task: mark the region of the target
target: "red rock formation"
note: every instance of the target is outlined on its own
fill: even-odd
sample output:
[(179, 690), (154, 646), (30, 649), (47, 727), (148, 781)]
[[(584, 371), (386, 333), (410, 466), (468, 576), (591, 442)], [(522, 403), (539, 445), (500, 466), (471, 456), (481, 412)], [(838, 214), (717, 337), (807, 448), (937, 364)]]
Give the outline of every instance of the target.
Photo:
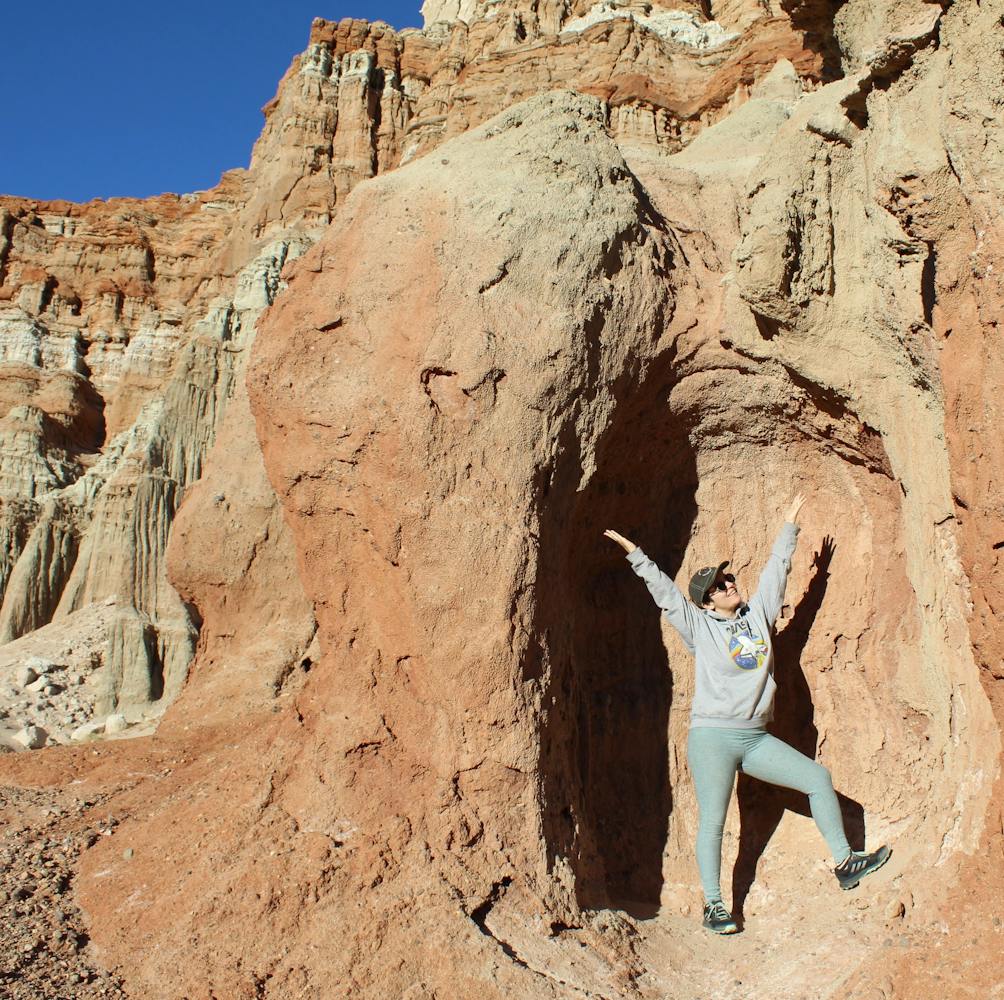
[[(0, 563), (0, 636), (9, 641), (94, 600), (121, 599), (131, 638), (112, 635), (104, 652), (110, 677), (134, 676), (124, 692), (117, 678), (108, 687), (108, 705), (142, 710), (179, 690), (193, 649), (194, 623), (163, 574), (165, 546), (175, 511), (189, 486), (198, 479), (231, 392), (233, 371), (259, 311), (269, 304), (280, 284), (276, 267), (319, 236), (353, 185), (425, 152), (519, 100), (560, 85), (603, 97), (613, 134), (671, 150), (728, 109), (782, 55), (789, 55), (807, 81), (825, 77), (824, 60), (782, 11), (727, 10), (728, 32), (690, 5), (670, 11), (639, 4), (597, 14), (587, 5), (495, 4), (470, 20), (397, 33), (382, 23), (314, 21), (308, 51), (295, 61), (265, 111), (266, 123), (247, 170), (230, 171), (212, 191), (140, 201), (125, 199), (83, 206), (4, 199), (0, 212), (0, 307), (1, 381), (10, 388), (0, 466), (7, 469), (0, 532), (10, 543)], [(63, 383), (79, 428), (62, 431), (64, 405), (26, 388), (23, 365), (31, 366), (30, 380)], [(32, 502), (42, 490), (47, 504)]]
[[(681, 16), (644, 4), (429, 2), (424, 33), (353, 21), (313, 24), (310, 48), (284, 78), (248, 170), (227, 175), (221, 188), (111, 231), (125, 203), (59, 212), (83, 214), (93, 284), (57, 262), (79, 258), (32, 221), (39, 208), (8, 206), (0, 263), (18, 346), (8, 379), (12, 545), (61, 554), (13, 563), (3, 610), (96, 600), (124, 565), (144, 570), (131, 604), (165, 635), (185, 627), (175, 608), (197, 608), (202, 627), (191, 679), (154, 739), (87, 755), (58, 749), (3, 762), (8, 780), (46, 784), (79, 776), (107, 791), (120, 824), (84, 856), (77, 884), (98, 958), (144, 996), (733, 996), (952, 995), (933, 956), (953, 955), (966, 991), (991, 995), (997, 932), (983, 910), (1000, 890), (1000, 640), (993, 628), (1001, 516), (995, 483), (995, 309), (1001, 301), (999, 126), (991, 112), (1002, 70), (989, 4), (846, 3), (833, 19), (820, 3), (679, 5)], [(857, 897), (837, 893), (803, 803), (741, 779), (725, 850), (755, 947), (723, 954), (699, 929), (692, 848), (696, 811), (683, 751), (690, 686), (689, 661), (601, 531), (623, 529), (681, 578), (715, 551), (729, 552), (744, 582), (754, 575), (787, 498), (797, 487), (810, 496), (779, 638), (779, 734), (831, 768), (854, 836), (893, 841), (894, 859)], [(103, 308), (149, 345), (150, 369), (96, 364)], [(162, 282), (160, 234), (197, 222), (207, 253)], [(141, 559), (114, 540), (137, 522), (152, 530), (182, 599), (168, 597), (162, 561)], [(182, 303), (176, 339), (142, 334), (146, 301), (165, 314)], [(58, 473), (40, 505), (24, 486), (41, 447)], [(733, 37), (706, 49), (696, 44), (710, 12)], [(125, 614), (118, 646), (135, 650), (148, 632)], [(260, 326), (245, 398), (242, 387), (252, 325), (275, 297)], [(45, 592), (33, 597), (24, 566), (49, 567)], [(155, 363), (171, 375), (160, 403)], [(54, 377), (80, 355), (88, 370)]]

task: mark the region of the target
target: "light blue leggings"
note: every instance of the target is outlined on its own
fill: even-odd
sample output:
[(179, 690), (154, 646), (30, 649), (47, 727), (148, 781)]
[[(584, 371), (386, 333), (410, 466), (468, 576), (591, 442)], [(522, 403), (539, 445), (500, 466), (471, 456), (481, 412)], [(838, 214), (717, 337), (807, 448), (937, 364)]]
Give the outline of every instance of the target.
[(690, 728), (687, 747), (688, 762), (695, 786), (699, 809), (699, 823), (696, 852), (703, 889), (708, 903), (721, 899), (720, 877), (723, 828), (737, 770), (757, 779), (807, 794), (812, 815), (836, 862), (842, 861), (850, 853), (838, 801), (827, 769), (761, 729), (732, 729), (705, 727)]

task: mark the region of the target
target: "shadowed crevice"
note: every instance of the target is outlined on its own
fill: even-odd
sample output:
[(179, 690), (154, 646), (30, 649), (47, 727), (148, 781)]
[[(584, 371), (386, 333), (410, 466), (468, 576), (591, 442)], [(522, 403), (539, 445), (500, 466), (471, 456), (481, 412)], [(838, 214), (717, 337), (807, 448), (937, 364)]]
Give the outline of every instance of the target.
[(790, 18), (792, 26), (803, 33), (803, 43), (806, 48), (818, 54), (822, 61), (821, 81), (828, 83), (843, 77), (842, 56), (834, 28), (834, 19), (846, 0), (781, 0), (781, 7)]
[(578, 905), (590, 909), (614, 905), (641, 916), (650, 915), (661, 899), (663, 858), (673, 801), (669, 778), (668, 723), (673, 696), (672, 664), (668, 669), (658, 616), (643, 585), (632, 572), (621, 550), (602, 533), (612, 527), (638, 542), (670, 574), (678, 570), (696, 513), (696, 466), (686, 419), (669, 412), (672, 356), (657, 362), (642, 388), (631, 386), (625, 377), (617, 410), (596, 454), (597, 466), (584, 489), (576, 492), (568, 472), (553, 484), (542, 504), (537, 666), (548, 671), (541, 749), (544, 832), (551, 866), (562, 858), (574, 872)]

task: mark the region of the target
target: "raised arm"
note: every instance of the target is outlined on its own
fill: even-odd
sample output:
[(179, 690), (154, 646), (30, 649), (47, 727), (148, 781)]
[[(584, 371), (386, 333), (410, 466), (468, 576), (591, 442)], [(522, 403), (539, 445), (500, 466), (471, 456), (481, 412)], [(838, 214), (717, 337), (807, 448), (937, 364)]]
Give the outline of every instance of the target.
[(794, 499), (786, 514), (786, 518), (775, 541), (772, 551), (761, 574), (756, 591), (750, 601), (751, 607), (759, 604), (768, 622), (773, 625), (782, 607), (787, 580), (791, 567), (791, 559), (795, 549), (799, 529), (797, 519), (801, 508), (804, 503), (804, 497), (799, 493)]
[(643, 580), (656, 603), (680, 635), (687, 647), (692, 651), (694, 647), (694, 630), (700, 613), (682, 593), (671, 578), (666, 574), (637, 546), (616, 532), (608, 530), (604, 534), (619, 544), (625, 551), (634, 572)]

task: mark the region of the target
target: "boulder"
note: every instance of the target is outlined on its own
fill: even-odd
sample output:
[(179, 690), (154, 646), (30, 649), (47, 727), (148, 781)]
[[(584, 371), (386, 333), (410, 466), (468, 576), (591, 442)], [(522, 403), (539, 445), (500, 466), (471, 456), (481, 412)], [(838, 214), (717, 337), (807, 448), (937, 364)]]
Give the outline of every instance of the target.
[(49, 735), (45, 729), (35, 725), (26, 725), (14, 734), (14, 738), (25, 748), (31, 750), (38, 749), (46, 745)]
[(104, 726), (104, 733), (111, 735), (120, 733), (128, 729), (128, 723), (125, 716), (120, 713), (113, 713), (106, 718)]
[(106, 724), (105, 719), (99, 720), (92, 720), (76, 727), (70, 734), (71, 741), (83, 741), (95, 736), (99, 735), (105, 732)]

